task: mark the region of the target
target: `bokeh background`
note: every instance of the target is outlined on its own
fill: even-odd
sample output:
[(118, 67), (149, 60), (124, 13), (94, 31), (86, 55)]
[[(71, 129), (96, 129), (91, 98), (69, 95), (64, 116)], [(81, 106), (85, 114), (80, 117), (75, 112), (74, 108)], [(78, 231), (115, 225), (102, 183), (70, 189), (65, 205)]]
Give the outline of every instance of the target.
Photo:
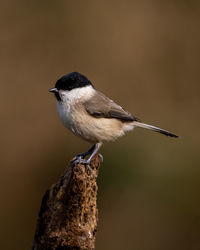
[(74, 71), (78, 71), (86, 75), (96, 87), (145, 122), (163, 127), (180, 135), (180, 139), (169, 138), (139, 128), (114, 143), (105, 144), (101, 151), (104, 156), (104, 161), (100, 168), (98, 201), (99, 211), (99, 222), (96, 246), (97, 250), (125, 249), (142, 250), (200, 250), (200, 132), (200, 72), (199, 64), (200, 58), (200, 2), (196, 0), (171, 0), (165, 1), (151, 0), (99, 1), (85, 0), (69, 1), (65, 0), (53, 1), (1, 1), (0, 16), (0, 51), (0, 82), (1, 86), (0, 97), (1, 129), (0, 152), (0, 196), (1, 200), (0, 213), (1, 218), (0, 227), (0, 248), (4, 250), (23, 250), (30, 249), (34, 234), (36, 222), (42, 196), (47, 188), (60, 176), (68, 162), (75, 154), (86, 150), (90, 145), (65, 130), (57, 116), (55, 99), (48, 91), (62, 75)]

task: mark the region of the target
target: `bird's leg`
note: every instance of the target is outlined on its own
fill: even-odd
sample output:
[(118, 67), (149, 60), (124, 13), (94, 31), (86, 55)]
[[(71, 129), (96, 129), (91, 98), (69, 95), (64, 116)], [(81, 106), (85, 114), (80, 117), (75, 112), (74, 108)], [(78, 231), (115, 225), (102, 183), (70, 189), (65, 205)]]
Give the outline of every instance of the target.
[(86, 164), (88, 164), (89, 165), (91, 161), (94, 156), (99, 150), (102, 144), (100, 141), (98, 144), (97, 142), (94, 146), (93, 152), (91, 153), (90, 157), (86, 160)]
[(80, 154), (78, 154), (74, 157), (77, 159), (79, 158), (83, 158), (84, 159), (87, 155), (92, 154), (93, 150), (94, 152), (95, 145), (95, 143), (88, 151)]
[(102, 144), (101, 142), (94, 144), (91, 149), (88, 150), (91, 151), (92, 151), (90, 157), (86, 160), (79, 157), (80, 158), (78, 158), (74, 161), (74, 165), (79, 164), (77, 163), (81, 163), (88, 166), (88, 168), (90, 171), (94, 179), (94, 174), (90, 166), (90, 163), (95, 154), (98, 152)]

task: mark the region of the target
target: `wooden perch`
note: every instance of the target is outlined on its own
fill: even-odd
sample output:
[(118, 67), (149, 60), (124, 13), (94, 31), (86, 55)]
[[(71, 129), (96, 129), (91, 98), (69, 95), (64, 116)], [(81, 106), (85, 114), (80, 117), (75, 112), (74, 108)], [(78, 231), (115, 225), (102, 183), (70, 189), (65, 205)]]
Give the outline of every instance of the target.
[(98, 217), (97, 202), (97, 190), (98, 188), (96, 182), (100, 165), (100, 155), (95, 155), (90, 166), (92, 168), (94, 175), (94, 179), (88, 168), (80, 163), (73, 167), (72, 160), (57, 183), (53, 184), (51, 188), (47, 190), (43, 197), (38, 219), (32, 250), (48, 250), (81, 249), (95, 249), (95, 241)]

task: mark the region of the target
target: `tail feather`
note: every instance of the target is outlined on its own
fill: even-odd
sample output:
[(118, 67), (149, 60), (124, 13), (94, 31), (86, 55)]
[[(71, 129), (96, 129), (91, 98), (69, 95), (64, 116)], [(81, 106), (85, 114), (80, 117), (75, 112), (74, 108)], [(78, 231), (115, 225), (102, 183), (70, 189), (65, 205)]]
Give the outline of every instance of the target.
[(139, 127), (155, 131), (165, 135), (168, 136), (177, 138), (178, 136), (166, 130), (162, 129), (158, 127), (143, 123), (142, 123), (138, 121), (134, 121), (133, 124), (134, 125), (138, 127)]

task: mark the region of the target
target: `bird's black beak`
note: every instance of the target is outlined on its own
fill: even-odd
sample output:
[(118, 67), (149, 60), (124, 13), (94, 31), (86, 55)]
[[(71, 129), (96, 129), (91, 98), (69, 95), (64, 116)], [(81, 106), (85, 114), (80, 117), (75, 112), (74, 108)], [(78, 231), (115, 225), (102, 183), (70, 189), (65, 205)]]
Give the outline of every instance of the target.
[(58, 91), (58, 89), (56, 88), (52, 88), (48, 90), (50, 91), (48, 92), (57, 93)]

